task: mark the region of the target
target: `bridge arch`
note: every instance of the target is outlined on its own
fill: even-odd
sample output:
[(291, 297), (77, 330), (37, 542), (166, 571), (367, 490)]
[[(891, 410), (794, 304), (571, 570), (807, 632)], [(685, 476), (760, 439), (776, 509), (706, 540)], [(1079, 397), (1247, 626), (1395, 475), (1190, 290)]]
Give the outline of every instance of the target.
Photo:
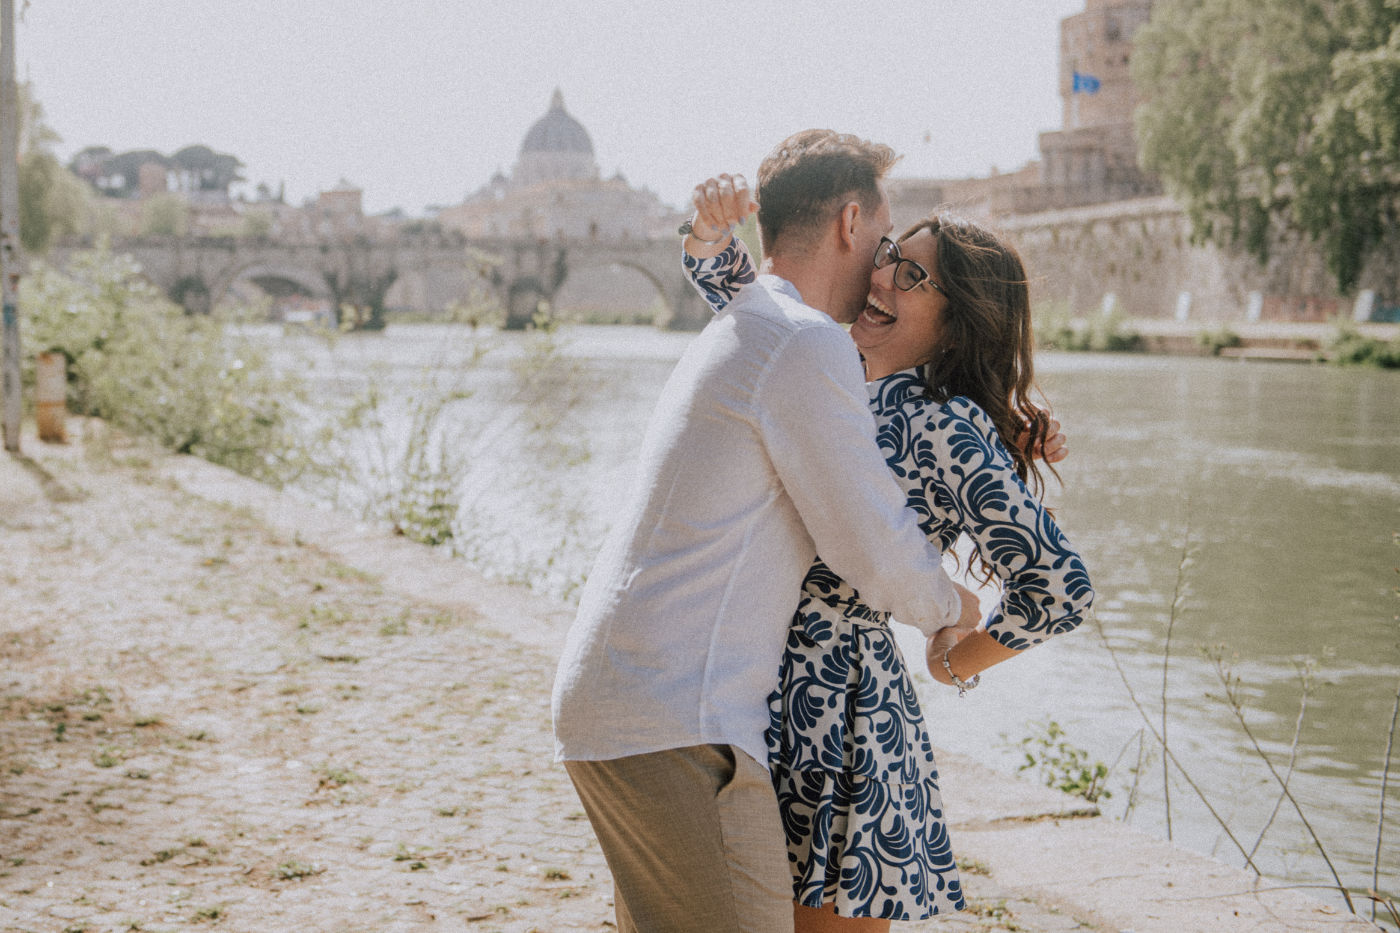
[(677, 251), (668, 248), (662, 251), (662, 260), (659, 265), (654, 256), (633, 257), (627, 255), (611, 257), (612, 264), (638, 272), (650, 282), (664, 309), (654, 323), (665, 328), (675, 330), (698, 330), (708, 322), (711, 316), (710, 310), (681, 269)]
[(553, 300), (557, 291), (571, 279), (577, 281), (588, 276), (591, 270), (614, 268), (641, 276), (658, 299), (662, 309), (654, 321), (657, 325), (672, 329), (699, 329), (710, 319), (708, 308), (690, 284), (680, 268), (680, 254), (675, 240), (594, 240), (562, 239), (540, 243), (534, 251), (503, 250), (502, 280), (511, 299), (512, 313), (517, 314), (527, 302), (521, 294), (527, 290), (538, 290), (538, 296)]
[(334, 301), (334, 296), (323, 274), (318, 271), (293, 264), (262, 261), (254, 261), (226, 269), (210, 290), (211, 306), (215, 306), (227, 296), (239, 281), (252, 281), (265, 291), (269, 291), (263, 283), (277, 282), (292, 286), (291, 290), (319, 300)]
[(555, 310), (562, 315), (606, 322), (651, 323), (667, 319), (672, 314), (671, 301), (657, 271), (638, 261), (608, 256), (600, 256), (595, 260), (571, 262), (568, 276), (553, 296), (552, 303)]

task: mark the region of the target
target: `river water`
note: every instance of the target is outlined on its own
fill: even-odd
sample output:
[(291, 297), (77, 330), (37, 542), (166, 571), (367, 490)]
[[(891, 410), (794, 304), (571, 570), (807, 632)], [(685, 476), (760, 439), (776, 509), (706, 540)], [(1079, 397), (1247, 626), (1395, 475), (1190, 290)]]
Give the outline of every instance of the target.
[[(1008, 771), (1024, 761), (1016, 742), (1053, 719), (1071, 743), (1112, 767), (1105, 811), (1157, 835), (1173, 840), (1238, 865), (1248, 850), (1263, 873), (1300, 884), (1332, 884), (1332, 875), (1311, 837), (1237, 719), (1213, 655), (1222, 658), (1244, 721), (1293, 795), (1347, 887), (1370, 887), (1384, 758), (1400, 673), (1400, 543), (1400, 372), (1155, 356), (1043, 353), (1038, 358), (1039, 382), (1070, 438), (1071, 455), (1047, 496), (1068, 536), (1084, 555), (1097, 590), (1096, 621), (984, 674), (982, 687), (962, 699), (921, 675), (920, 690), (936, 744)], [(306, 365), (323, 398), (343, 400), (375, 373), (388, 397), (398, 399), (430, 373), (456, 378), (475, 394), (459, 404), (475, 451), (464, 485), (460, 551), (492, 573), (522, 579), (568, 598), (583, 575), (627, 484), (647, 416), (665, 377), (691, 337), (640, 327), (575, 327), (556, 334), (556, 358), (572, 376), (572, 404), (518, 390), (533, 352), (525, 335), (475, 335), (465, 328), (421, 324), (324, 344), (302, 336), (281, 341), (276, 353), (284, 365)], [(1379, 889), (1400, 896), (1400, 764), (1393, 761)], [(1164, 730), (1176, 764), (1166, 776), (1150, 730), (1160, 732)], [(901, 630), (905, 655), (917, 666), (922, 644), (912, 630)], [(530, 419), (556, 403), (566, 416), (531, 429)], [(1306, 671), (1308, 703), (1294, 747)]]

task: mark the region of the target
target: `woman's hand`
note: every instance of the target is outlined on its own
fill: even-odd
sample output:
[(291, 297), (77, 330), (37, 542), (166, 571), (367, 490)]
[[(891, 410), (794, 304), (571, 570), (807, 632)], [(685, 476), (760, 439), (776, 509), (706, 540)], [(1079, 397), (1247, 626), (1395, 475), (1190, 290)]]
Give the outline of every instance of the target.
[(710, 258), (719, 254), (728, 244), (734, 228), (758, 210), (758, 205), (751, 195), (746, 179), (741, 175), (719, 174), (694, 187), (691, 200), (695, 210), (691, 220), (691, 232), (683, 243), (687, 253), (696, 258)]
[(930, 673), (937, 682), (947, 685), (954, 684), (942, 662), (946, 657), (950, 666), (960, 679), (967, 682), (988, 668), (1016, 656), (1019, 652), (1001, 645), (985, 628), (966, 629), (961, 626), (943, 630), (928, 638), (926, 645), (926, 664)]
[(1048, 464), (1059, 463), (1068, 457), (1067, 438), (1062, 432), (1060, 422), (1042, 410), (1039, 417), (1043, 419), (1046, 426), (1044, 435), (1039, 444), (1028, 451), (1027, 446), (1031, 443), (1032, 427), (1027, 424), (1015, 441), (1018, 449), (1024, 452), (1032, 459), (1041, 459)]

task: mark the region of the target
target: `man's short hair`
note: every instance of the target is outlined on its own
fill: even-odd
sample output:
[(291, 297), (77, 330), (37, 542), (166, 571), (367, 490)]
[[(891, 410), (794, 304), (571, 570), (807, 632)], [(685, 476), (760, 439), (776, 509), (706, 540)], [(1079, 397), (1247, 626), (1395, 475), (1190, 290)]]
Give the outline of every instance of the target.
[(844, 203), (855, 198), (865, 210), (876, 210), (881, 200), (879, 183), (898, 157), (890, 147), (827, 129), (808, 129), (792, 135), (779, 144), (760, 164), (756, 196), (759, 203), (758, 220), (764, 253), (772, 253), (778, 244), (799, 243), (815, 233)]

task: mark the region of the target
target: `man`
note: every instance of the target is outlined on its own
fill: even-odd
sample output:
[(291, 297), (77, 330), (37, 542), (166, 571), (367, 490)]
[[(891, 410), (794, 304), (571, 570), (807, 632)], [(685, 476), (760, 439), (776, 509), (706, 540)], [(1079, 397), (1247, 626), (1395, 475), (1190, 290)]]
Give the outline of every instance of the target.
[[(783, 141), (760, 166), (758, 196), (765, 273), (739, 293), (690, 345), (666, 384), (643, 441), (634, 500), (617, 522), (589, 578), (557, 672), (553, 702), (557, 749), (578, 791), (614, 875), (617, 922), (622, 931), (780, 931), (792, 929), (792, 882), (763, 740), (786, 632), (805, 573), (818, 552), (833, 571), (856, 586), (866, 602), (930, 633), (955, 622), (969, 628), (978, 622), (977, 598), (949, 581), (878, 450), (858, 353), (843, 328), (864, 309), (875, 247), (892, 226), (881, 179), (896, 159), (890, 148), (824, 130), (808, 130)], [(702, 243), (724, 243), (725, 234), (698, 212), (689, 233)], [(715, 202), (748, 205), (742, 180), (723, 181)]]

